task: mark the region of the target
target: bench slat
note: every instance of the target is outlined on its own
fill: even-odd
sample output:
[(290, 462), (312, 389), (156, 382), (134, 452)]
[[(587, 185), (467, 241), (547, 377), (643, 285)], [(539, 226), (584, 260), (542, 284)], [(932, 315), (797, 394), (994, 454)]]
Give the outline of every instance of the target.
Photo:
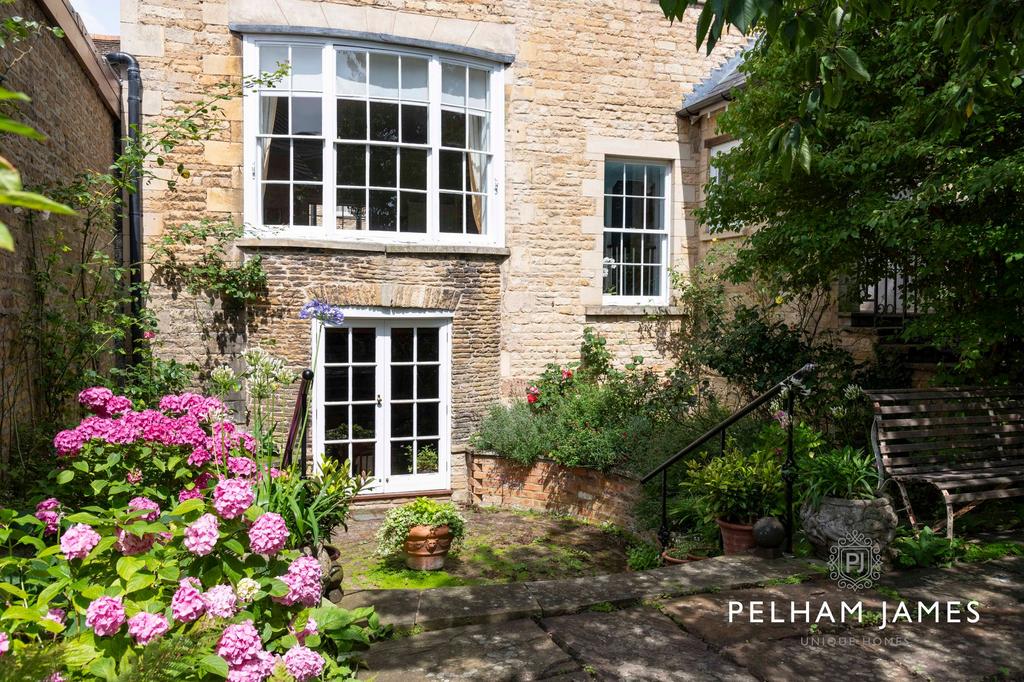
[(1003, 445), (1011, 445), (1024, 444), (1024, 436), (1011, 436), (1003, 438), (992, 437), (979, 440), (963, 441), (952, 443), (948, 441), (934, 441), (918, 443), (896, 444), (880, 443), (879, 447), (882, 452), (888, 454), (911, 452), (953, 451), (986, 448), (997, 448)]
[(1024, 422), (1024, 411), (1019, 413), (1002, 415), (997, 419), (991, 415), (958, 416), (944, 417), (909, 418), (883, 418), (879, 420), (880, 429), (892, 427), (944, 426), (971, 424), (990, 424), (995, 420), (1001, 423), (1015, 423), (1019, 421)]
[[(977, 425), (972, 426), (931, 429), (879, 430), (878, 436), (880, 441), (899, 440), (906, 440), (930, 437), (942, 437), (962, 435), (968, 436), (1010, 433), (1024, 433), (1024, 423), (1019, 424)], [(956, 445), (955, 440), (952, 445)]]
[(975, 469), (991, 465), (1003, 466), (1008, 461), (1015, 461), (1019, 459), (1024, 459), (1024, 449), (1017, 448), (1000, 454), (994, 455), (979, 452), (975, 457), (963, 456), (955, 458), (935, 456), (921, 457), (896, 457), (890, 458), (885, 461), (887, 469), (903, 471), (911, 471), (915, 470), (930, 471), (937, 468), (955, 471)]
[(1009, 489), (1005, 488), (1003, 489), (979, 492), (955, 493), (950, 495), (950, 499), (957, 502), (964, 501), (976, 501), (994, 499), (1002, 499), (1014, 497), (1024, 496), (1024, 488), (1015, 488)]
[(903, 402), (914, 400), (963, 399), (996, 398), (1011, 396), (1018, 397), (1024, 397), (1024, 391), (1019, 388), (948, 388), (944, 389), (908, 389), (864, 392), (870, 399), (876, 402)]
[(1024, 474), (1024, 462), (1008, 463), (1004, 466), (954, 471), (938, 471), (917, 475), (921, 479), (933, 482), (940, 481), (954, 482), (959, 481), (976, 481), (985, 480), (1014, 473)]
[(984, 405), (972, 405), (960, 403), (950, 403), (946, 402), (933, 404), (920, 403), (892, 405), (875, 405), (875, 411), (881, 415), (896, 414), (915, 414), (939, 412), (986, 412), (991, 411), (998, 414), (1010, 412), (1016, 413), (1024, 408), (1024, 399), (1018, 400), (994, 401)]

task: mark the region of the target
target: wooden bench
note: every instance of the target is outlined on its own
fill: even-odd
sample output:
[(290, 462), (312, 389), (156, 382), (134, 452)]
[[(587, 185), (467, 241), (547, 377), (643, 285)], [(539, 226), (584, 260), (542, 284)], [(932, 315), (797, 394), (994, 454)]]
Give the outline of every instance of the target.
[(909, 481), (924, 482), (937, 488), (946, 505), (946, 521), (935, 528), (946, 526), (948, 538), (953, 539), (953, 521), (985, 500), (1024, 496), (1024, 388), (967, 388), (868, 391), (875, 413), (872, 429), (872, 443), (879, 472), (884, 484), (891, 481), (897, 486), (904, 501), (911, 524), (918, 525), (904, 484)]

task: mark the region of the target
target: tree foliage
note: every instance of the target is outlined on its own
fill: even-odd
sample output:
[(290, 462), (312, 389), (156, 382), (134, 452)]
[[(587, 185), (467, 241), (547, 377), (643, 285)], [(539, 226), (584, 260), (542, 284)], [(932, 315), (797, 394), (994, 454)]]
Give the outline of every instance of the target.
[[(871, 79), (845, 82), (842, 103), (809, 111), (806, 95), (819, 82), (807, 70), (807, 53), (824, 54), (836, 38), (825, 33), (800, 50), (778, 40), (762, 40), (747, 54), (745, 91), (719, 119), (721, 129), (744, 142), (716, 160), (726, 179), (710, 186), (703, 220), (716, 226), (759, 225), (729, 272), (733, 280), (767, 279), (780, 291), (801, 292), (828, 289), (838, 280), (846, 280), (854, 291), (889, 274), (894, 264), (912, 279), (907, 299), (921, 311), (904, 333), (957, 352), (960, 368), (988, 380), (1018, 380), (1024, 375), (1021, 348), (1024, 331), (1024, 101), (1019, 73), (1024, 63), (1019, 43), (1008, 42), (1007, 31), (1021, 28), (1020, 3), (964, 3), (941, 9), (928, 2), (891, 3), (889, 13), (851, 12), (842, 20), (841, 43), (855, 53)], [(775, 149), (780, 125), (800, 124), (814, 162), (812, 173), (791, 175), (789, 162)], [(949, 25), (965, 30), (960, 50), (949, 44)], [(978, 36), (978, 10), (988, 7), (989, 32)], [(969, 90), (965, 109), (955, 104)], [(951, 105), (961, 114), (950, 118)]]

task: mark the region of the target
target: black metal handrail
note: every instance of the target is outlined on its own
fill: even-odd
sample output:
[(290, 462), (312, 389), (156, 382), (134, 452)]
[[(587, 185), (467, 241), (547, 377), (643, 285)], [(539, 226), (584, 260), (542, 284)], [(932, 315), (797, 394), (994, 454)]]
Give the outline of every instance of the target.
[(284, 451), (282, 455), (282, 469), (292, 464), (296, 440), (300, 440), (300, 476), (304, 478), (306, 474), (306, 439), (308, 428), (308, 396), (314, 374), (312, 370), (307, 368), (302, 372), (286, 440)]
[[(658, 537), (664, 549), (668, 548), (671, 538), (668, 522), (667, 506), (668, 488), (667, 469), (704, 445), (717, 435), (720, 436), (723, 454), (726, 442), (726, 430), (738, 421), (780, 395), (788, 388), (792, 388), (802, 377), (814, 369), (814, 364), (808, 363), (739, 409), (727, 418), (666, 460), (642, 478), (641, 482), (645, 484), (661, 473), (661, 525), (658, 532)], [(793, 411), (796, 393), (790, 389), (786, 394), (786, 411), (789, 416), (787, 431), (787, 456), (783, 468), (783, 478), (786, 485), (786, 551), (792, 551), (793, 509), (793, 484), (795, 480), (796, 467), (793, 449)]]

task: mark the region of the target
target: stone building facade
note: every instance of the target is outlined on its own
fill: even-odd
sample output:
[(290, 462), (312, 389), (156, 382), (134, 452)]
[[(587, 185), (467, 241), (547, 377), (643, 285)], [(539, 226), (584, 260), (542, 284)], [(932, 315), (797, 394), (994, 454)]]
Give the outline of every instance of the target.
[[(19, 170), (26, 188), (38, 188), (67, 182), (86, 170), (106, 172), (114, 158), (115, 141), (119, 134), (120, 112), (120, 86), (116, 75), (96, 52), (82, 24), (66, 0), (18, 0), (3, 7), (4, 16), (20, 16), (43, 25), (60, 27), (66, 36), (58, 40), (47, 33), (0, 51), (0, 62), (8, 68), (2, 87), (28, 95), (32, 101), (14, 106), (8, 115), (29, 125), (47, 137), (44, 141), (4, 134), (0, 153)], [(78, 219), (5, 211), (2, 218), (13, 234), (15, 252), (0, 250), (0, 464), (14, 447), (16, 427), (23, 429), (20, 442), (24, 447), (34, 413), (43, 402), (52, 400), (45, 387), (33, 386), (34, 361), (39, 354), (26, 331), (26, 315), (41, 308), (40, 296), (34, 284), (33, 260), (41, 257), (48, 239), (62, 232), (76, 255), (81, 245), (80, 233), (74, 229)], [(97, 243), (115, 256), (114, 249), (122, 243), (107, 229)]]
[[(459, 456), (488, 404), (523, 393), (529, 380), (550, 364), (575, 359), (585, 326), (601, 332), (620, 360), (641, 354), (652, 367), (666, 366), (663, 338), (674, 313), (668, 271), (686, 271), (699, 255), (700, 239), (693, 216), (706, 161), (698, 128), (677, 114), (682, 97), (739, 47), (742, 37), (726, 36), (710, 58), (693, 46), (696, 12), (672, 26), (649, 0), (577, 4), (544, 0), (122, 0), (122, 47), (142, 63), (145, 124), (153, 124), (215, 83), (255, 74), (286, 56), (293, 68), (284, 80), (229, 104), (220, 136), (175, 154), (192, 174), (172, 191), (156, 182), (145, 189), (144, 220), (147, 242), (159, 239), (166, 227), (207, 217), (247, 225), (247, 236), (236, 244), (238, 258), (260, 257), (269, 277), (266, 301), (236, 312), (221, 303), (155, 285), (152, 304), (160, 319), (165, 353), (209, 366), (236, 361), (239, 352), (258, 345), (284, 357), (294, 370), (316, 365), (314, 447), (370, 459), (381, 479), (404, 466), (401, 444), (442, 449), (440, 472), (383, 486), (382, 495), (449, 487), (464, 476)], [(351, 336), (324, 336), (297, 312), (312, 297), (346, 308)], [(404, 354), (406, 337), (441, 349), (441, 389), (433, 391), (431, 360)], [(408, 436), (399, 384), (411, 366), (416, 373), (416, 416)], [(426, 159), (426, 179), (376, 163), (379, 158)], [(368, 103), (370, 131), (345, 132), (364, 101)], [(355, 349), (364, 328), (376, 351)], [(653, 324), (649, 314), (669, 312), (668, 322)], [(360, 420), (375, 399), (378, 416)], [(343, 390), (330, 376), (352, 380)]]

